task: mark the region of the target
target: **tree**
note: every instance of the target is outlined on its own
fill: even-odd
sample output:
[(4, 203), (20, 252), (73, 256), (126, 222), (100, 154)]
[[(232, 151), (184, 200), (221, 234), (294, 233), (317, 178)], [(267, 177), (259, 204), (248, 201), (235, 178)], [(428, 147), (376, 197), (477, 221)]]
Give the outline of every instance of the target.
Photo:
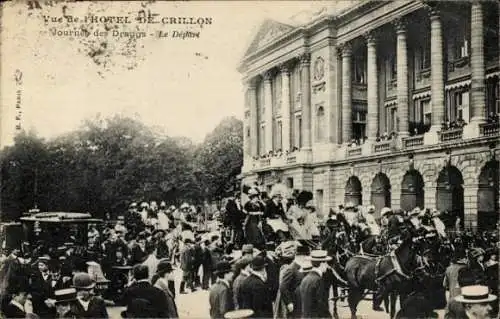
[(209, 199), (213, 199), (227, 195), (232, 191), (237, 181), (237, 177), (240, 173), (243, 162), (243, 154), (242, 150), (243, 138), (243, 123), (234, 117), (230, 117), (222, 120), (220, 124), (206, 137), (203, 143), (198, 150), (195, 161), (195, 174), (203, 188), (204, 195)]

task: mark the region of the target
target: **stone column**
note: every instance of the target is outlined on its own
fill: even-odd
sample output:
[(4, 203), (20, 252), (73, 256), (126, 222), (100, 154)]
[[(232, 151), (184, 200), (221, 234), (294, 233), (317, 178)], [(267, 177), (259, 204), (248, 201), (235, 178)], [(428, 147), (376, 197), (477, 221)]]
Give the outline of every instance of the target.
[(444, 119), (444, 72), (443, 49), (443, 44), (442, 27), (440, 15), (436, 8), (430, 8), (431, 32), (431, 95), (432, 111), (431, 132), (437, 132), (441, 130), (441, 126)]
[(399, 130), (398, 134), (401, 139), (409, 135), (409, 114), (408, 91), (408, 69), (407, 46), (407, 38), (406, 21), (402, 18), (394, 21), (397, 37), (397, 106), (399, 122)]
[(266, 152), (273, 151), (273, 112), (272, 107), (273, 109), (272, 100), (272, 73), (273, 72), (269, 71), (264, 74), (264, 94), (265, 116), (264, 114), (265, 120), (265, 139), (264, 143)]
[(342, 140), (345, 145), (351, 141), (352, 127), (352, 88), (351, 69), (351, 65), (352, 49), (350, 44), (348, 42), (342, 46), (341, 50), (342, 62)]
[(301, 67), (301, 75), (302, 81), (301, 85), (302, 101), (301, 105), (302, 109), (302, 122), (303, 128), (302, 132), (303, 136), (303, 142), (302, 149), (307, 150), (311, 150), (311, 92), (310, 69), (310, 54), (306, 53), (300, 57)]
[(464, 128), (464, 137), (474, 138), (479, 136), (479, 124), (484, 123), (486, 116), (485, 62), (484, 55), (484, 33), (483, 10), (481, 2), (477, 1), (474, 1), (471, 6), (471, 61), (471, 115), (470, 123)]
[(378, 80), (377, 62), (376, 39), (374, 32), (371, 32), (365, 35), (367, 42), (367, 100), (368, 104), (367, 109), (367, 136), (369, 142), (375, 142), (377, 134), (379, 130), (379, 119)]
[(250, 142), (249, 140), (250, 146), (250, 153), (253, 157), (259, 155), (259, 143), (258, 136), (259, 124), (258, 120), (257, 97), (256, 83), (255, 79), (253, 79), (248, 82), (249, 106), (250, 114)]
[(283, 151), (290, 150), (291, 148), (291, 143), (290, 138), (291, 134), (290, 129), (290, 110), (291, 106), (290, 95), (290, 75), (288, 65), (284, 64), (280, 67), (282, 78), (282, 136), (283, 140), (282, 147)]

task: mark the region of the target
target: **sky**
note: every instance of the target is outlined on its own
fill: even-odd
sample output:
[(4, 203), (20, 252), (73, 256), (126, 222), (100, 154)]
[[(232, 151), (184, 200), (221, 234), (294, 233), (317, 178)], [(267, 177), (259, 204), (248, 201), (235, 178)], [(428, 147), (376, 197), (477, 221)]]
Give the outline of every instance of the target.
[[(237, 65), (262, 22), (267, 18), (288, 22), (290, 17), (296, 15), (295, 22), (300, 23), (303, 11), (316, 11), (324, 7), (342, 8), (350, 5), (350, 1), (336, 2), (277, 1), (211, 2), (152, 2), (148, 1), (114, 2), (69, 2), (40, 0), (41, 8), (29, 9), (25, 1), (4, 2), (0, 47), (2, 76), (0, 80), (1, 119), (0, 142), (2, 146), (11, 144), (15, 132), (16, 116), (20, 109), (22, 129), (35, 131), (39, 136), (50, 139), (78, 128), (84, 119), (100, 113), (103, 118), (118, 114), (135, 117), (148, 125), (160, 127), (166, 134), (173, 136), (185, 136), (198, 143), (226, 116), (243, 117), (243, 86)], [(200, 26), (141, 24), (134, 19), (141, 9), (162, 17), (211, 17), (213, 24)], [(49, 17), (59, 18), (63, 14), (83, 19), (89, 13), (99, 16), (130, 16), (131, 24), (94, 24), (44, 21)], [(146, 37), (132, 40), (128, 37), (105, 36), (95, 37), (93, 33), (106, 27), (115, 27), (117, 31), (145, 31)], [(172, 33), (173, 30), (199, 32), (201, 37), (193, 39), (158, 38), (159, 31)], [(79, 30), (93, 26), (90, 36), (53, 36), (53, 31)], [(22, 74), (20, 81), (16, 82), (16, 75)]]

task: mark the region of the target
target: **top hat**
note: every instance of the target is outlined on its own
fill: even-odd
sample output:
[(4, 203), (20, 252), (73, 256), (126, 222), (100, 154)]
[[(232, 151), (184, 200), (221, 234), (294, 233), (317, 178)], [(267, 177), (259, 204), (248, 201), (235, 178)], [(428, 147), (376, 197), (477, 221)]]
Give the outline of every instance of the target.
[(227, 312), (224, 314), (224, 318), (227, 319), (242, 319), (250, 317), (254, 314), (254, 311), (250, 309), (238, 309), (240, 310), (235, 310)]
[(74, 288), (68, 288), (64, 289), (54, 290), (55, 302), (56, 304), (61, 303), (69, 302), (75, 300), (76, 298), (76, 289)]
[(95, 287), (95, 283), (91, 278), (89, 274), (84, 272), (79, 272), (74, 275), (73, 280), (73, 287), (77, 289), (87, 290)]
[(263, 256), (257, 255), (259, 256), (256, 256), (252, 259), (251, 266), (252, 269), (258, 271), (264, 269), (267, 264), (266, 260)]
[(465, 286), (461, 288), (461, 295), (454, 298), (457, 302), (473, 304), (471, 303), (486, 303), (494, 301), (497, 299), (497, 296), (489, 294), (489, 290), (488, 286), (475, 285), (471, 286)]
[(224, 274), (228, 273), (232, 271), (232, 268), (230, 262), (226, 261), (222, 261), (216, 264), (215, 274)]
[(331, 257), (327, 255), (327, 251), (325, 250), (313, 250), (310, 255), (308, 259), (311, 261), (329, 261), (332, 259)]
[(302, 244), (304, 245), (299, 245), (297, 248), (296, 255), (306, 256), (309, 255), (311, 250), (309, 246)]
[(158, 264), (156, 272), (159, 275), (164, 275), (165, 273), (169, 273), (173, 271), (173, 268), (171, 263), (166, 257), (165, 259), (161, 259)]

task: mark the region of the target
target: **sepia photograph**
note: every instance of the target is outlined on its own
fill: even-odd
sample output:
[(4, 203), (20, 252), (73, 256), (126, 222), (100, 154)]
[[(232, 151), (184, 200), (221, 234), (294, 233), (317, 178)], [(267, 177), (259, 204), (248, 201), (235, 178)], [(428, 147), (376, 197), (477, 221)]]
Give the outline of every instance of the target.
[(291, 319), (298, 318), (373, 319), (500, 319), (499, 305), (500, 193), (500, 2), (496, 0), (364, 0), (296, 1), (38, 0), (10, 0), (0, 2), (0, 318), (50, 319), (111, 318), (239, 319), (248, 318)]

